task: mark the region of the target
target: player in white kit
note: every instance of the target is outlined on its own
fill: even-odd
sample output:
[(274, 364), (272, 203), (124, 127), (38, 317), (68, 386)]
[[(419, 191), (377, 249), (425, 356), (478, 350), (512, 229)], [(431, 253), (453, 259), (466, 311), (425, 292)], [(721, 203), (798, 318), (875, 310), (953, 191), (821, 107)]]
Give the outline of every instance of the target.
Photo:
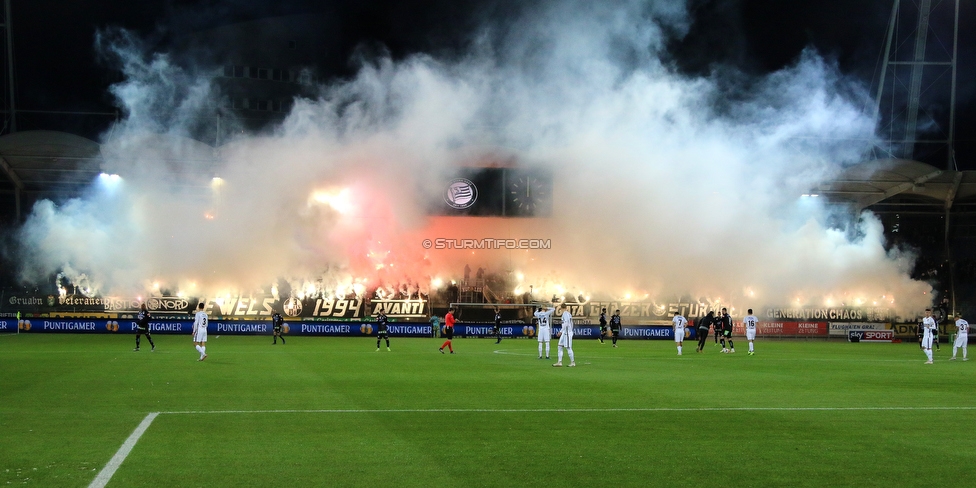
[(544, 311), (541, 307), (534, 313), (534, 317), (538, 320), (538, 331), (537, 335), (539, 346), (539, 359), (543, 359), (543, 342), (545, 345), (545, 359), (549, 359), (550, 352), (551, 330), (551, 318), (555, 309), (550, 307)]
[(200, 302), (198, 305), (193, 326), (193, 339), (196, 349), (200, 354), (199, 362), (207, 358), (206, 350), (208, 317), (204, 309), (204, 302)]
[(682, 355), (682, 350), (683, 340), (685, 336), (685, 329), (688, 324), (687, 319), (678, 312), (676, 310), (673, 317), (673, 323), (674, 339), (677, 349), (677, 355)]
[(927, 358), (926, 364), (933, 364), (933, 358), (932, 347), (937, 325), (935, 319), (933, 318), (931, 309), (925, 309), (925, 315), (922, 321), (923, 336), (922, 341), (922, 346)]
[(968, 348), (968, 342), (969, 326), (968, 322), (959, 315), (957, 315), (957, 319), (955, 323), (957, 330), (957, 335), (954, 342), (952, 356), (949, 360), (956, 360), (957, 348), (962, 348), (963, 356), (963, 361), (968, 361), (968, 356), (967, 352)]
[(561, 319), (561, 329), (559, 336), (557, 362), (553, 366), (558, 367), (562, 367), (562, 360), (564, 349), (567, 351), (570, 359), (569, 367), (575, 367), (574, 353), (572, 349), (573, 331), (573, 326), (572, 315), (564, 303), (561, 308), (562, 312)]
[(743, 325), (745, 329), (746, 336), (748, 343), (748, 355), (754, 355), (754, 343), (758, 322), (758, 318), (753, 315), (753, 310), (748, 308), (748, 315), (743, 318)]

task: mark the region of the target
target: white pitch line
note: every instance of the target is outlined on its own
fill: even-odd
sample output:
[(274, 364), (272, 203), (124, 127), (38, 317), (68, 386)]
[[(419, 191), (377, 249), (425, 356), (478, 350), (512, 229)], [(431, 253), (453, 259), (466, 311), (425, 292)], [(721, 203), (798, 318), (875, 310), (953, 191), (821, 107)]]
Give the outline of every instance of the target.
[(921, 410), (930, 411), (957, 411), (976, 410), (976, 406), (942, 407), (917, 407), (913, 406), (901, 407), (892, 407), (690, 407), (628, 408), (587, 408), (545, 409), (484, 409), (445, 408), (437, 409), (311, 409), (307, 410), (291, 409), (267, 410), (226, 410), (204, 411), (181, 411), (159, 412), (159, 414), (176, 415), (201, 414), (267, 414), (290, 413), (568, 413), (605, 412), (682, 412), (725, 411), (904, 411), (908, 410), (915, 411)]
[(129, 454), (135, 445), (153, 421), (159, 414), (159, 412), (152, 412), (147, 415), (123, 444), (116, 453), (99, 473), (89, 486), (89, 488), (104, 488), (108, 483), (116, 471)]
[[(886, 359), (852, 358), (848, 357), (838, 358), (806, 358), (784, 357), (772, 357), (764, 355), (762, 358), (762, 362), (775, 361), (786, 361), (793, 362), (806, 361), (829, 362), (896, 362), (900, 363), (909, 362), (922, 362), (922, 359)], [(665, 357), (661, 356), (657, 357), (631, 356), (595, 356), (587, 355), (586, 359), (600, 359), (654, 361), (658, 360), (669, 361), (690, 361), (687, 359), (683, 359), (673, 355)], [(532, 357), (537, 355), (534, 353), (512, 352), (507, 350), (493, 350), (494, 354)]]

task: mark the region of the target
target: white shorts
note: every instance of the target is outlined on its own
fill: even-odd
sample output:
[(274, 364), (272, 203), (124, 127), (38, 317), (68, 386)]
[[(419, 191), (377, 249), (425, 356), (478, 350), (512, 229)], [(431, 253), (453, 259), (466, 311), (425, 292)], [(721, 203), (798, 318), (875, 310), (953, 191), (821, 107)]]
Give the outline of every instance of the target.
[(550, 342), (551, 338), (551, 331), (550, 327), (539, 327), (538, 332), (538, 342)]
[(677, 343), (683, 342), (683, 341), (685, 337), (685, 329), (682, 328), (675, 331), (675, 335), (674, 340)]
[(931, 349), (933, 342), (933, 334), (929, 330), (925, 330), (922, 340), (921, 344), (923, 348)]
[(954, 347), (968, 347), (968, 334), (960, 334), (956, 336), (954, 343)]
[(206, 342), (207, 340), (207, 332), (206, 328), (199, 328), (194, 335), (193, 341), (196, 342)]
[(567, 334), (562, 334), (559, 339), (558, 346), (569, 348), (573, 347), (572, 346), (572, 336)]
[(756, 329), (754, 328), (747, 328), (745, 332), (746, 332), (746, 340), (751, 341), (755, 340), (756, 334)]

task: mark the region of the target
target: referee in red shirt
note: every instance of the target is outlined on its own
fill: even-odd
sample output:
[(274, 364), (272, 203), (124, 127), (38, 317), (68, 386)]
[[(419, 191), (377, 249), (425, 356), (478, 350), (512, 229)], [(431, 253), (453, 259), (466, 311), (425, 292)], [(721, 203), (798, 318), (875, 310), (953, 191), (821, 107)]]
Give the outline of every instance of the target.
[(454, 312), (455, 308), (451, 307), (445, 317), (444, 334), (446, 340), (438, 350), (444, 355), (444, 346), (449, 349), (451, 354), (455, 354), (452, 347), (453, 329), (455, 323)]

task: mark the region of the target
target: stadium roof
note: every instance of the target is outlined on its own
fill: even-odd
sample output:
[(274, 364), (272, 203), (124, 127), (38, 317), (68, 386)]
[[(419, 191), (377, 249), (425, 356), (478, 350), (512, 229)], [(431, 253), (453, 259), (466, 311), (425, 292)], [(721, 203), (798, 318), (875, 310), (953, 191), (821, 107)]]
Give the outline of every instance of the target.
[[(28, 194), (36, 198), (51, 195), (67, 197), (80, 195), (103, 171), (113, 172), (105, 166), (117, 166), (124, 163), (110, 154), (126, 149), (112, 144), (105, 146), (86, 138), (63, 132), (38, 130), (21, 132), (0, 136), (0, 193)], [(921, 162), (901, 159), (887, 159), (864, 162), (847, 168), (833, 180), (810, 190), (835, 202), (851, 204), (859, 210), (881, 203), (911, 202), (949, 208), (959, 200), (976, 200), (976, 171), (961, 171), (943, 170)], [(208, 144), (178, 136), (156, 135), (138, 141), (141, 145), (160, 148), (149, 157), (179, 172), (182, 166), (214, 159), (213, 147)], [(0, 206), (13, 205), (14, 198), (0, 198)]]
[(820, 185), (815, 191), (831, 200), (853, 204), (859, 210), (880, 203), (893, 200), (908, 200), (951, 208), (956, 201), (976, 198), (976, 171), (964, 171), (942, 170), (931, 165), (911, 160), (897, 159), (887, 159), (864, 162), (848, 168), (831, 181)]
[(65, 132), (38, 130), (13, 133), (0, 137), (0, 168), (4, 177), (0, 179), (0, 189), (11, 192), (18, 188), (23, 193), (77, 193), (89, 185), (101, 171), (100, 145), (92, 140)]

